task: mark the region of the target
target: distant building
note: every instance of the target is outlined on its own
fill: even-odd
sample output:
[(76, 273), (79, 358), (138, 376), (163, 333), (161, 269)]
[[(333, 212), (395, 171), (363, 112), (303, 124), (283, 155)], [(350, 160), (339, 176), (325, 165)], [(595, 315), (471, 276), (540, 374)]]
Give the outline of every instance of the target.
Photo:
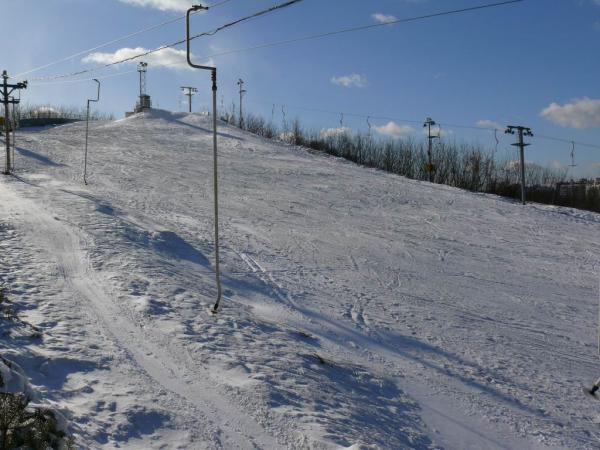
[(577, 181), (573, 180), (566, 182), (562, 182), (557, 184), (556, 191), (559, 198), (576, 197), (580, 196), (585, 197), (587, 193), (591, 190), (596, 189), (600, 189), (600, 178), (596, 178), (594, 179), (581, 179)]
[(144, 95), (139, 98), (138, 99), (135, 106), (134, 111), (129, 111), (125, 112), (125, 117), (129, 117), (135, 114), (142, 112), (146, 110), (151, 109), (152, 105), (151, 98), (149, 95)]
[(137, 103), (136, 102), (135, 112), (138, 113), (148, 109), (151, 109), (152, 104), (150, 95), (145, 94), (141, 96), (140, 97)]

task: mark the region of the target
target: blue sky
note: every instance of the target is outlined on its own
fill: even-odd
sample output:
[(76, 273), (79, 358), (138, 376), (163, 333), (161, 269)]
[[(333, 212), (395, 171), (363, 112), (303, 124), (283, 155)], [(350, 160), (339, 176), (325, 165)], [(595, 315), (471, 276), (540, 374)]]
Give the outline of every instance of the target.
[[(317, 129), (345, 127), (360, 131), (368, 129), (365, 118), (334, 114), (310, 112), (299, 107), (394, 118), (371, 120), (376, 135), (423, 139), (420, 122), (429, 116), (442, 123), (477, 127), (477, 123), (529, 125), (536, 134), (600, 145), (600, 0), (528, 0), (514, 5), (386, 27), (283, 46), (212, 57), (219, 70), (219, 100), (229, 110), (233, 100), (237, 105), (236, 82), (239, 76), (246, 81), (246, 109), (271, 118), (273, 104), (285, 104), (288, 119), (298, 117), (306, 126)], [(0, 47), (0, 61), (9, 74), (18, 74), (144, 28), (181, 16), (188, 0), (3, 0), (3, 11), (10, 11), (13, 19), (3, 24), (0, 35), (7, 44)], [(387, 20), (485, 4), (491, 0), (305, 0), (299, 4), (193, 43), (193, 52), (201, 62), (222, 51)], [(98, 65), (97, 61), (109, 61), (136, 48), (150, 49), (184, 37), (184, 22), (180, 21), (97, 50), (101, 54), (82, 61), (85, 55), (26, 75), (32, 85), (23, 95), (24, 102), (84, 106), (86, 98), (93, 95), (94, 85), (89, 81), (55, 80), (47, 84), (34, 78), (62, 74)], [(190, 85), (199, 87), (195, 110), (207, 107), (210, 97), (209, 74), (188, 70), (177, 51), (149, 58), (148, 89), (156, 106), (176, 111), (185, 108), (179, 86)], [(134, 62), (79, 77), (102, 77), (102, 99), (97, 109), (120, 116), (134, 105), (139, 84)], [(233, 0), (193, 19), (193, 30), (199, 33), (284, 0)], [(571, 145), (535, 137), (527, 151), (527, 160), (555, 166), (570, 164)], [(577, 146), (574, 176), (600, 176), (600, 149)], [(445, 125), (443, 138), (495, 146), (492, 132)], [(499, 151), (506, 151), (514, 138), (500, 135)], [(281, 106), (277, 106), (274, 119), (281, 124)]]

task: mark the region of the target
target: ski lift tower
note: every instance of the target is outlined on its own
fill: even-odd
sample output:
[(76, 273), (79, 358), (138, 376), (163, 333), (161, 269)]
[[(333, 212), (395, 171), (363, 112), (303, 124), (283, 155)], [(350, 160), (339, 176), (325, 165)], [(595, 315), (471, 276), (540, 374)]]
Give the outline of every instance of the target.
[(146, 78), (147, 68), (148, 64), (144, 62), (140, 62), (137, 67), (137, 69), (140, 75), (140, 90), (139, 99), (136, 105), (135, 112), (138, 113), (151, 108), (151, 100), (150, 96), (146, 94)]

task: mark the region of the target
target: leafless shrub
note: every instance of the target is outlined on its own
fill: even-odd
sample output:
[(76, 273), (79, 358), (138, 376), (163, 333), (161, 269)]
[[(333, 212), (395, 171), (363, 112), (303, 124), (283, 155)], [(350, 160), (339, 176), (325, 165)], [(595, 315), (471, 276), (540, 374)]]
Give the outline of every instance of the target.
[[(18, 120), (21, 121), (29, 119), (56, 119), (79, 120), (85, 120), (86, 116), (86, 107), (79, 107), (59, 105), (42, 105), (24, 104), (14, 110)], [(100, 112), (93, 109), (90, 112), (90, 120), (114, 120), (114, 115)]]
[[(338, 133), (324, 133), (317, 131), (304, 129), (298, 119), (293, 120), (290, 128), (288, 121), (284, 121), (281, 129), (259, 116), (247, 114), (244, 127), (249, 132), (271, 139), (275, 138), (294, 145), (300, 145), (310, 149), (346, 159), (361, 165), (377, 168), (392, 173), (419, 180), (429, 180), (427, 147), (425, 142), (418, 142), (412, 139), (392, 140), (383, 140), (360, 134), (352, 134), (343, 130)], [(520, 198), (520, 167), (516, 157), (500, 157), (480, 145), (443, 140), (434, 145), (432, 153), (432, 162), (436, 169), (433, 178), (434, 182), (477, 192), (490, 193), (513, 198)], [(557, 204), (592, 210), (600, 212), (600, 188), (589, 188), (571, 195), (558, 198), (557, 193), (558, 186), (566, 180), (567, 170), (545, 167), (537, 164), (526, 163), (526, 180), (529, 199), (540, 203)], [(237, 125), (233, 112), (228, 118), (227, 123)]]

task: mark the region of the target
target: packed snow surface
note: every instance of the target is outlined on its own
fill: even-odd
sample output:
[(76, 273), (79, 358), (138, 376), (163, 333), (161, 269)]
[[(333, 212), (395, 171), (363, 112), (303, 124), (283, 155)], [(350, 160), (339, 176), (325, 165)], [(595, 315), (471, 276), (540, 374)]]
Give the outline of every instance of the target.
[(523, 206), (505, 199), (402, 178), (281, 143), (273, 143), (221, 124), (219, 134), (222, 261), (224, 299), (218, 315), (208, 313), (216, 294), (214, 272), (211, 121), (204, 116), (153, 111), (117, 121), (91, 123), (88, 186), (82, 185), (84, 122), (17, 135), (16, 176), (0, 178), (0, 277), (23, 319), (42, 330), (43, 339), (23, 345), (2, 344), (3, 354), (16, 362), (26, 375), (38, 402), (59, 410), (82, 448), (198, 448), (495, 449), (598, 448), (600, 444), (600, 403), (581, 395), (581, 386), (591, 384), (600, 374), (597, 340), (600, 215), (541, 205)]

